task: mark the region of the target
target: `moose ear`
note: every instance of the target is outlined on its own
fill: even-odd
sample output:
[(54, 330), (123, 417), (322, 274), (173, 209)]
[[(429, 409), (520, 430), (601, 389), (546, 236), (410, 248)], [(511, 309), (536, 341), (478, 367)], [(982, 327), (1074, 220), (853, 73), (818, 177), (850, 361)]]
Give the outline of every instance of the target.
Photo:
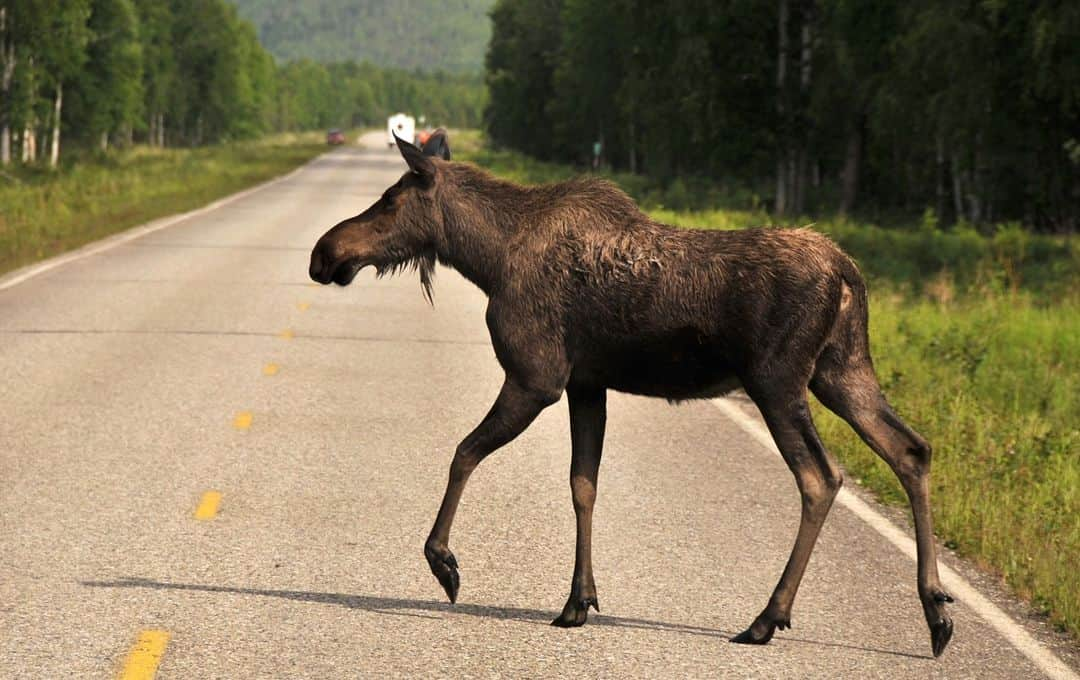
[(433, 177), (435, 172), (434, 165), (423, 153), (423, 152), (411, 143), (400, 138), (395, 133), (394, 137), (399, 150), (412, 172), (418, 175), (426, 177)]
[(451, 156), (446, 129), (439, 128), (433, 132), (425, 143), (422, 149), (424, 156), (437, 157), (447, 161), (451, 160)]

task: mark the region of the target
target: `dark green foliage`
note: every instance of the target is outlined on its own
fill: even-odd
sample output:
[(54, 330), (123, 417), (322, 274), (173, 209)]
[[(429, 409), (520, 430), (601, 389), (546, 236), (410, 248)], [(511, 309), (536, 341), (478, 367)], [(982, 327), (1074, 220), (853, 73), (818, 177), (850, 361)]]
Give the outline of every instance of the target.
[(486, 124), (493, 141), (550, 160), (586, 163), (597, 140), (603, 141), (602, 163), (669, 182), (673, 177), (697, 176), (730, 185), (736, 182), (768, 202), (777, 216), (856, 211), (866, 216), (920, 215), (929, 207), (942, 225), (1017, 222), (1040, 230), (1074, 232), (1080, 223), (1080, 6), (1055, 0), (972, 2), (936, 0), (732, 0), (721, 3), (627, 0), (498, 0), (492, 12), (493, 34), (486, 63), (490, 97)]
[(273, 130), (307, 130), (312, 128), (381, 125), (387, 116), (401, 110), (425, 117), (429, 125), (478, 126), (486, 97), (480, 75), (394, 70), (353, 62), (325, 64), (302, 60), (278, 66), (260, 43), (253, 26), (240, 18), (235, 7), (225, 0), (0, 0), (0, 165), (21, 161), (31, 165), (49, 156), (52, 166), (58, 164), (61, 130), (65, 143), (100, 150), (142, 142), (154, 146), (195, 146), (257, 137)]
[(280, 67), (278, 81), (278, 103), (273, 124), (281, 130), (301, 130), (322, 127), (355, 127), (384, 124), (388, 116), (400, 111), (425, 116), (428, 125), (478, 127), (486, 95), (480, 75), (462, 75), (440, 72), (426, 73), (380, 68), (367, 63), (351, 62), (324, 64), (302, 59)]
[(129, 134), (141, 110), (142, 86), (142, 53), (139, 35), (139, 22), (132, 0), (91, 0), (91, 10), (88, 22), (89, 38), (83, 70), (71, 83), (69, 104), (64, 112), (67, 120), (79, 120), (78, 135), (84, 139), (99, 140), (105, 147), (110, 132)]
[(241, 14), (256, 26), (261, 41), (276, 58), (284, 62), (307, 58), (319, 62), (367, 61), (380, 66), (414, 70), (476, 73), (482, 69), (483, 49), (491, 32), (486, 15), (494, 0), (325, 0), (297, 2), (293, 0), (233, 0)]
[(554, 129), (551, 115), (545, 110), (558, 99), (553, 82), (553, 74), (560, 36), (560, 0), (531, 0), (527, 2), (497, 2), (492, 12), (492, 20), (495, 27), (486, 60), (488, 89), (491, 94), (490, 104), (485, 113), (486, 126), (493, 140), (544, 159), (554, 156), (551, 143)]

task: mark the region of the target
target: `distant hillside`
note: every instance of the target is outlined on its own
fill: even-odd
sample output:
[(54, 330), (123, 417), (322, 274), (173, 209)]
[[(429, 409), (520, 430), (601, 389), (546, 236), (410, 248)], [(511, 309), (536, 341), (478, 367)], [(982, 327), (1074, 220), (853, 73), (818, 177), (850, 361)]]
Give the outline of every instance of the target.
[(377, 65), (458, 72), (480, 72), (491, 30), (488, 12), (495, 0), (303, 0), (233, 0), (241, 15), (255, 25), (261, 42), (279, 61), (289, 61), (304, 57), (323, 62), (354, 60), (368, 60)]

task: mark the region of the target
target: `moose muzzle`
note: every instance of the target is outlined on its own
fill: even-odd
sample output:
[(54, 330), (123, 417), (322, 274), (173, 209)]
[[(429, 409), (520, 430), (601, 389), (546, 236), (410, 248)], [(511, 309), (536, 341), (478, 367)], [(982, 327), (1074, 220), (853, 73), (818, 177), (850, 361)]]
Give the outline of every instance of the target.
[(342, 256), (336, 253), (334, 248), (322, 238), (316, 245), (312, 252), (309, 268), (309, 275), (311, 279), (318, 283), (325, 285), (333, 283), (343, 286), (350, 284), (358, 273), (367, 263), (363, 258), (355, 256)]

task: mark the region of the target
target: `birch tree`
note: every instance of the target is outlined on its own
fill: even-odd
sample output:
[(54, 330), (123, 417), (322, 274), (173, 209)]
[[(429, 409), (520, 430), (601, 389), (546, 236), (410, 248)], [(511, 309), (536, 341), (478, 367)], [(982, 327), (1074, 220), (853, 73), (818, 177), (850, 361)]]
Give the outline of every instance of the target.
[(40, 47), (44, 86), (51, 90), (52, 104), (50, 120), (51, 130), (49, 146), (49, 167), (57, 168), (59, 162), (63, 113), (63, 96), (65, 83), (78, 76), (86, 60), (86, 48), (90, 33), (87, 23), (90, 13), (90, 0), (51, 0), (47, 15), (49, 26), (47, 33), (48, 38)]

